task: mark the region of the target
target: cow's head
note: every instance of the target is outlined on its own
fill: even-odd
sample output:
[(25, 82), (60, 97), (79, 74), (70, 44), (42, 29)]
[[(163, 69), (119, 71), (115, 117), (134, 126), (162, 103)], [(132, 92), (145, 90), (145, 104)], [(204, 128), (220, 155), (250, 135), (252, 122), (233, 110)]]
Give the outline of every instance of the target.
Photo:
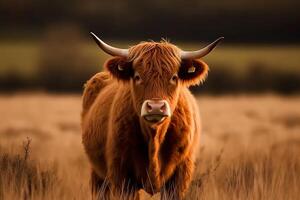
[(218, 39), (201, 50), (195, 51), (182, 51), (177, 47), (165, 41), (159, 42), (144, 42), (134, 46), (129, 49), (121, 49), (110, 46), (106, 44), (95, 35), (91, 33), (94, 39), (101, 49), (114, 57), (108, 60), (105, 65), (106, 69), (117, 79), (127, 84), (130, 84), (135, 110), (140, 119), (152, 126), (156, 126), (163, 123), (165, 119), (170, 118), (177, 105), (179, 94), (182, 87), (188, 87), (203, 82), (208, 72), (208, 65), (199, 59), (206, 55), (215, 48), (215, 47), (223, 38)]

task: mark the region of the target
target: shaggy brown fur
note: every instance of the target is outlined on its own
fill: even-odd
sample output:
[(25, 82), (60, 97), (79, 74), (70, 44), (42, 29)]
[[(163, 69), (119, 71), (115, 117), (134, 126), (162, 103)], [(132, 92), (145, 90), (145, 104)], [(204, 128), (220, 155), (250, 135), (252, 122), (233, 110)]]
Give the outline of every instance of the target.
[[(165, 41), (159, 43), (153, 42), (144, 42), (130, 48), (129, 53), (129, 58), (115, 57), (109, 60), (105, 64), (106, 71), (97, 74), (89, 80), (85, 86), (83, 98), (82, 126), (84, 147), (92, 166), (92, 175), (93, 189), (97, 190), (104, 180), (108, 180), (109, 188), (116, 192), (120, 192), (124, 184), (128, 191), (136, 191), (143, 187), (148, 193), (154, 193), (164, 188), (166, 192), (175, 191), (175, 199), (182, 199), (192, 179), (194, 164), (198, 152), (200, 129), (200, 119), (196, 102), (193, 96), (188, 90), (188, 86), (198, 84), (204, 80), (208, 71), (208, 66), (201, 60), (180, 60), (179, 48)], [(168, 101), (173, 115), (159, 124), (151, 125), (141, 118), (140, 113), (142, 104), (146, 99), (160, 98)], [(178, 79), (174, 79), (171, 85), (170, 80), (174, 74), (178, 74)], [(134, 77), (134, 73), (140, 73), (139, 81)], [(194, 72), (188, 72), (192, 66)]]

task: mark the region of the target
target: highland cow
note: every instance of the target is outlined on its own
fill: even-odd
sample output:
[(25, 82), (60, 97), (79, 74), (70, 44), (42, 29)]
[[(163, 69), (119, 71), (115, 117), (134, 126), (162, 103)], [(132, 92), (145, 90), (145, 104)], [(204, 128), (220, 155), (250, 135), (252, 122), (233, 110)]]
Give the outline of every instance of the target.
[(159, 191), (172, 192), (175, 199), (182, 199), (191, 183), (195, 160), (199, 152), (200, 118), (197, 103), (187, 87), (202, 83), (206, 78), (208, 71), (208, 65), (199, 59), (212, 51), (222, 38), (217, 40), (204, 48), (197, 51), (184, 51), (166, 41), (156, 42), (143, 42), (128, 49), (121, 49), (110, 46), (103, 42), (95, 35), (91, 33), (94, 39), (101, 49), (114, 57), (108, 60), (104, 65), (105, 71), (97, 74), (86, 83), (83, 96), (82, 127), (82, 134), (83, 144), (91, 164), (92, 172), (92, 191), (97, 191), (106, 180), (111, 192), (123, 192), (134, 193), (142, 188), (152, 194)]

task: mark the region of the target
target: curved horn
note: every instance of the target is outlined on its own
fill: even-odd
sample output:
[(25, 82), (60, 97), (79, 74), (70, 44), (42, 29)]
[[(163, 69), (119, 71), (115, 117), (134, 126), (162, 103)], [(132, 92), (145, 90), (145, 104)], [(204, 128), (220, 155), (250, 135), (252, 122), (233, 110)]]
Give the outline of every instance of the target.
[(195, 51), (181, 51), (181, 59), (196, 59), (201, 58), (205, 56), (211, 52), (217, 45), (218, 43), (224, 39), (224, 37), (221, 37), (219, 38), (210, 44), (203, 48), (199, 50)]
[(111, 56), (115, 56), (128, 57), (128, 49), (122, 49), (113, 47), (105, 43), (100, 39), (92, 32), (90, 32), (91, 35), (95, 41), (102, 50), (108, 54), (113, 55)]

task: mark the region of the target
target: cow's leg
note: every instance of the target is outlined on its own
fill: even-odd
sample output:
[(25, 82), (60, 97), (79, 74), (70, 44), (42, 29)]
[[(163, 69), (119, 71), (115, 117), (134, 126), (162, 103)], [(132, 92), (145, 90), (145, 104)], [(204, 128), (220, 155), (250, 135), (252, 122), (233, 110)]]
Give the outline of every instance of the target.
[(118, 199), (118, 196), (126, 196), (125, 197), (133, 195), (136, 191), (136, 185), (134, 180), (128, 175), (130, 174), (128, 170), (129, 170), (126, 166), (125, 161), (126, 163), (126, 159), (124, 155), (128, 155), (126, 154), (127, 153), (123, 154), (126, 149), (127, 148), (119, 148), (125, 145), (118, 145), (120, 144), (118, 138), (117, 138), (111, 143), (114, 144), (118, 144), (116, 145), (111, 145), (110, 147), (110, 151), (112, 152), (108, 158), (108, 167), (107, 169), (108, 179), (113, 198), (111, 199)]
[(93, 199), (109, 199), (109, 187), (107, 181), (99, 177), (93, 169), (91, 173), (91, 177), (90, 181), (92, 193)]
[(194, 164), (190, 158), (185, 158), (177, 167), (174, 174), (170, 180), (165, 184), (165, 187), (162, 193), (162, 199), (167, 199), (182, 200), (191, 182), (194, 169)]
[(110, 184), (109, 185), (108, 180), (104, 180), (99, 177), (96, 173), (96, 172), (92, 170), (91, 177), (91, 182), (92, 196), (94, 200), (118, 200), (122, 198), (126, 199), (139, 200), (138, 188), (134, 187), (130, 182), (131, 181), (123, 181), (123, 184)]
[(108, 167), (109, 181), (110, 187), (112, 194), (111, 194), (114, 198), (111, 199), (120, 199), (120, 197), (125, 197), (125, 199), (134, 199), (131, 197), (135, 196), (138, 190), (138, 188), (134, 180), (127, 176), (128, 172), (125, 170), (120, 169), (118, 166), (111, 165), (109, 169)]

